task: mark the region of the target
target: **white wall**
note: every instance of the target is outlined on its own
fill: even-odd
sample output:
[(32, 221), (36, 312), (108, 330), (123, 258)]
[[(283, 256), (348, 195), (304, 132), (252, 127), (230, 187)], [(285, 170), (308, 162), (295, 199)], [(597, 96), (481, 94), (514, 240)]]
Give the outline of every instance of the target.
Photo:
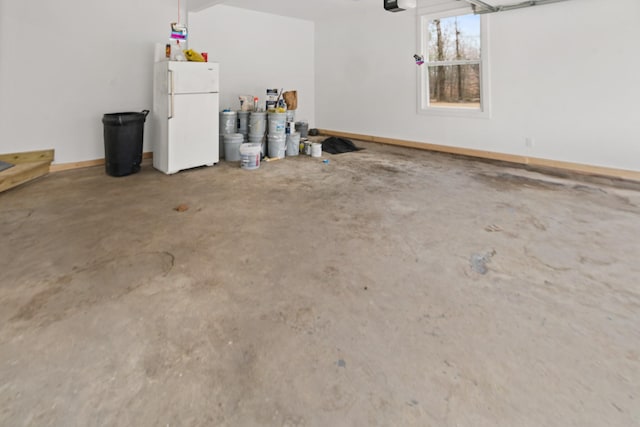
[[(170, 31), (169, 23), (177, 18), (176, 0), (121, 0), (99, 1), (75, 0), (40, 0), (30, 1), (0, 0), (0, 153), (15, 152), (55, 148), (56, 164), (102, 158), (104, 154), (101, 117), (104, 113), (150, 109), (152, 105), (152, 78), (153, 44), (167, 39)], [(149, 141), (150, 127), (147, 123), (145, 140)], [(145, 151), (151, 150), (150, 145), (146, 143)]]
[(314, 41), (314, 23), (309, 21), (278, 16), (222, 5), (218, 5), (200, 12), (190, 14), (189, 21), (191, 38), (190, 47), (198, 51), (208, 52), (210, 61), (220, 63), (221, 75), (221, 108), (240, 109), (238, 95), (252, 95), (260, 97), (260, 105), (264, 105), (266, 88), (274, 88), (298, 91), (298, 108), (296, 112), (296, 120), (307, 119), (312, 127), (315, 120)]
[[(412, 57), (417, 50), (415, 15), (410, 12), (386, 13), (381, 6), (355, 18), (338, 14), (333, 19), (316, 23), (316, 56), (317, 126), (321, 128), (379, 136), (640, 171), (640, 84), (637, 76), (640, 65), (637, 44), (640, 39), (640, 3), (636, 0), (575, 0), (561, 3), (490, 15), (490, 58), (493, 113), (491, 120), (418, 115), (416, 111), (416, 66)], [(525, 136), (535, 137), (535, 147), (525, 148)]]
[[(412, 56), (417, 49), (415, 17), (411, 12), (390, 13), (377, 6), (355, 17), (337, 12), (330, 20), (315, 23), (305, 21), (222, 6), (190, 14), (191, 48), (209, 51), (211, 60), (221, 62), (222, 103), (235, 107), (235, 96), (249, 92), (262, 97), (266, 86), (299, 90), (299, 119), (308, 119), (315, 127), (626, 169), (640, 170), (640, 85), (637, 80), (640, 3), (635, 0), (573, 0), (567, 2), (491, 15), (492, 118), (487, 120), (423, 116), (416, 113), (416, 68)], [(104, 157), (101, 116), (108, 112), (139, 110), (152, 107), (151, 75), (153, 42), (166, 40), (169, 22), (176, 19), (176, 0), (113, 0), (109, 2), (90, 2), (85, 0), (31, 1), (0, 0), (0, 153), (56, 148), (56, 164)], [(525, 148), (524, 136), (535, 137), (535, 147)], [(146, 141), (150, 140), (150, 125), (146, 125)]]

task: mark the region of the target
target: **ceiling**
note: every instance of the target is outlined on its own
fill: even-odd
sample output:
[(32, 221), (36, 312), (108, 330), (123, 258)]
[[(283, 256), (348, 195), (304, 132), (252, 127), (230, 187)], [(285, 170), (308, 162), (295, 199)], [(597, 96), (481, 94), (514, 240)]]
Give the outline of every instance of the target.
[(197, 12), (205, 9), (220, 3), (224, 3), (224, 0), (188, 0), (188, 7), (189, 11), (193, 12)]
[[(323, 20), (335, 16), (336, 14), (351, 15), (363, 14), (376, 8), (382, 12), (383, 8), (383, 0), (188, 0), (189, 10), (196, 12), (220, 4), (268, 13), (313, 21)], [(465, 0), (418, 0), (418, 7), (428, 12), (439, 12), (457, 9), (468, 8), (471, 12), (471, 4)], [(521, 2), (525, 0), (481, 0), (491, 6), (503, 6)], [(565, 0), (537, 0), (542, 2), (561, 1)]]
[(189, 0), (189, 9), (192, 11), (199, 11), (216, 4), (221, 4), (268, 13), (313, 21), (320, 20), (333, 16), (337, 13), (344, 14), (358, 13), (373, 8), (383, 9), (383, 5), (382, 0)]

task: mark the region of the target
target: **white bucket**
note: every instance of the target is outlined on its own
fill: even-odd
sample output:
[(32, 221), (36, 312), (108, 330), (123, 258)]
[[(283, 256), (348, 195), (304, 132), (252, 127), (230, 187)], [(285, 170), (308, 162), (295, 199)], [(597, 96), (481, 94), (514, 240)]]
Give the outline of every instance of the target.
[(266, 134), (267, 116), (267, 112), (252, 112), (249, 119), (249, 135), (260, 135), (262, 136)]
[(322, 143), (312, 143), (311, 146), (311, 156), (314, 157), (321, 157), (322, 155)]
[(268, 119), (269, 135), (285, 135), (286, 127), (286, 113), (268, 113)]
[(295, 110), (287, 110), (285, 114), (286, 114), (286, 120), (287, 122), (291, 122), (295, 121)]
[(263, 135), (255, 135), (249, 134), (248, 137), (248, 142), (252, 144), (260, 144), (261, 148), (262, 155), (264, 156), (267, 154), (266, 151), (266, 137)]
[(270, 158), (284, 158), (286, 149), (286, 139), (285, 135), (268, 135), (268, 152)]
[(237, 113), (234, 111), (230, 111), (226, 112), (220, 112), (220, 134), (232, 134), (236, 133), (237, 129)]
[(250, 143), (246, 144), (241, 144), (239, 149), (241, 169), (252, 170), (256, 169), (260, 167), (261, 148), (261, 144), (253, 144)]
[(225, 160), (228, 161), (240, 161), (240, 155), (239, 150), (244, 138), (242, 134), (228, 134), (224, 136)]
[(299, 156), (300, 140), (300, 134), (296, 133), (293, 133), (286, 136), (286, 156)]

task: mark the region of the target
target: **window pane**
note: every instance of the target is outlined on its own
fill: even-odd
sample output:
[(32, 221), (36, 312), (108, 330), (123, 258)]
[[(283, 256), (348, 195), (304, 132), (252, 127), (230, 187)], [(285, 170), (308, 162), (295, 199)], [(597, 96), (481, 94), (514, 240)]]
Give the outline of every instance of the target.
[(429, 30), (428, 54), (429, 62), (442, 61), (465, 60), (476, 60), (480, 59), (481, 48), (480, 37), (480, 16), (471, 14), (453, 17), (438, 19), (430, 21), (428, 26)]
[(481, 93), (480, 74), (480, 64), (470, 64), (468, 65), (442, 66), (429, 66), (428, 69), (430, 106), (437, 107), (476, 108), (480, 108)]

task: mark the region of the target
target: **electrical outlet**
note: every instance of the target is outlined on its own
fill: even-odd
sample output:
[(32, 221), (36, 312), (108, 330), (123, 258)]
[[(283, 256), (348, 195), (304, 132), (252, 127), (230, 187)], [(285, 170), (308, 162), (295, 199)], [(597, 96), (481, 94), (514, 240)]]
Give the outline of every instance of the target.
[(533, 148), (535, 144), (535, 139), (532, 137), (525, 137), (525, 146), (528, 148)]

